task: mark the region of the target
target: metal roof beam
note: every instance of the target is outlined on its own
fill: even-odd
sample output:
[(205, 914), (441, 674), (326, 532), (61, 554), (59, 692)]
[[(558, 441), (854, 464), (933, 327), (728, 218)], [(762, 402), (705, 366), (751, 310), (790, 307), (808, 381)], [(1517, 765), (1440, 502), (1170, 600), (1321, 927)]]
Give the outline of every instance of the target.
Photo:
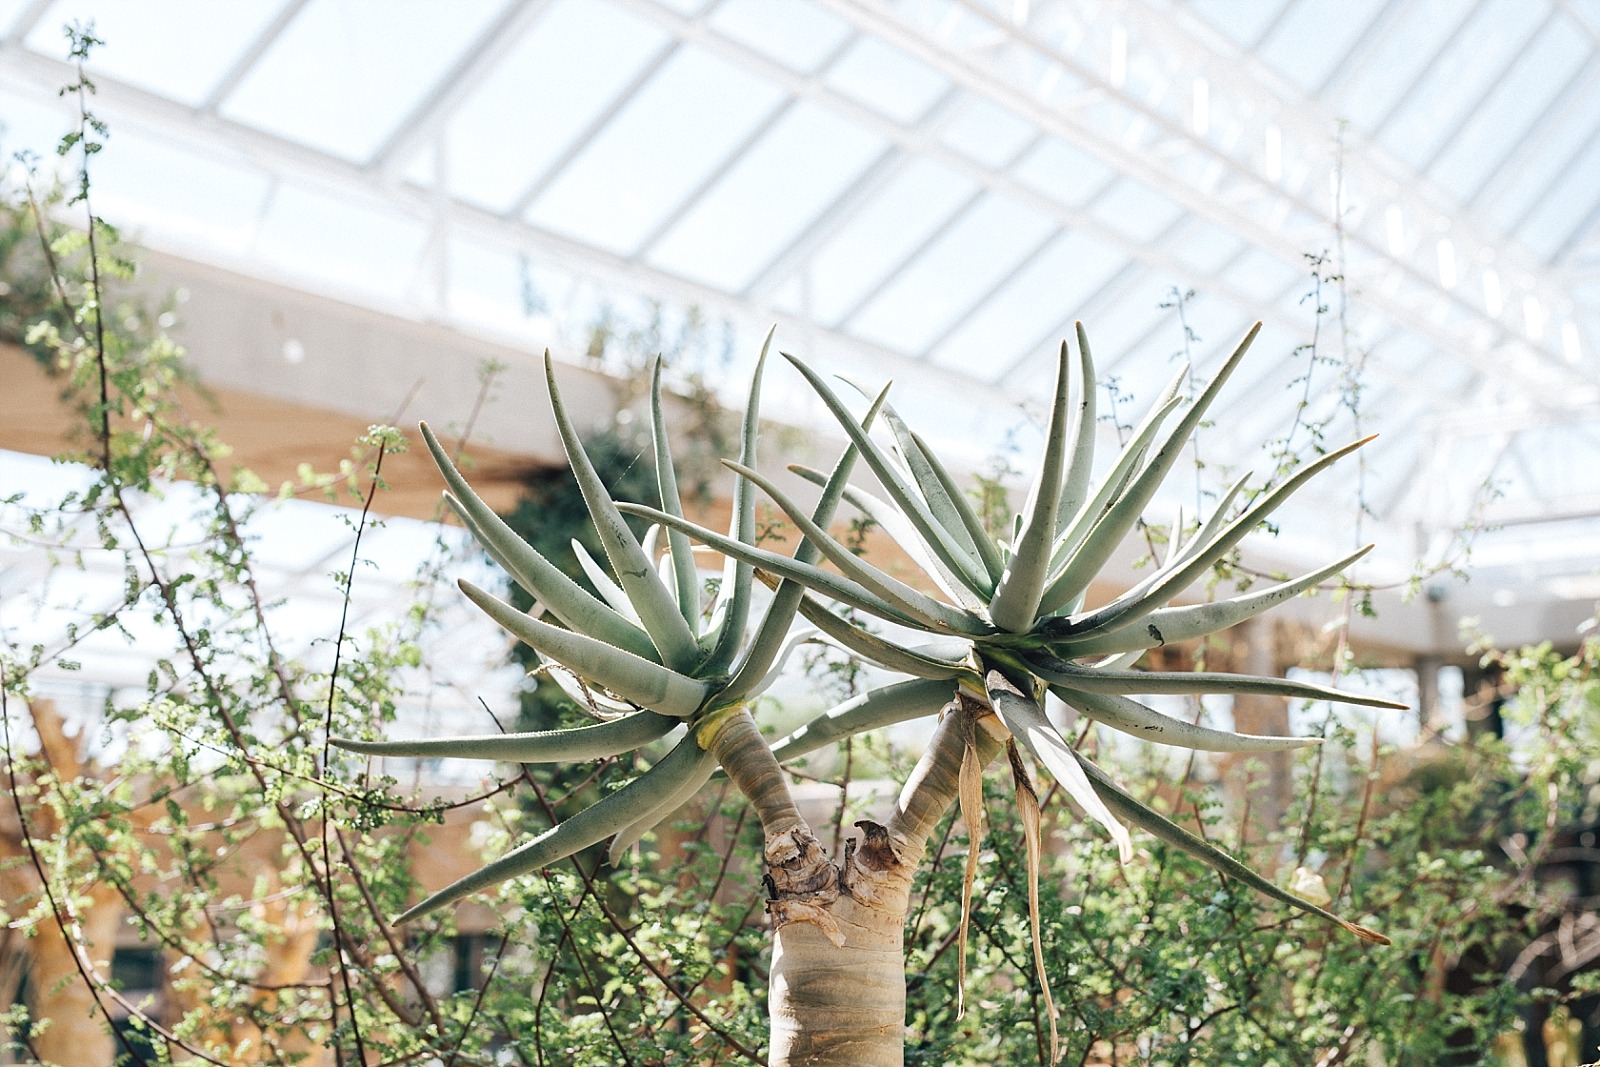
[[(787, 90), (837, 112), (913, 155), (936, 161), (987, 189), (1003, 193), (1065, 226), (1079, 230), (1187, 286), (1200, 288), (1229, 300), (1248, 311), (1260, 310), (1263, 320), (1297, 327), (1280, 313), (1214, 277), (1195, 270), (1157, 246), (1129, 238), (1084, 210), (1069, 207), (1025, 185), (1000, 169), (985, 166), (948, 147), (918, 128), (893, 121), (827, 86), (819, 79), (795, 74), (770, 57), (714, 30), (703, 17), (688, 19), (650, 0), (615, 0), (624, 8), (661, 26), (684, 43), (692, 43), (753, 72)], [(872, 34), (879, 13), (858, 9), (852, 0), (820, 0), (825, 7), (843, 9), (847, 21)], [(1024, 115), (1054, 112), (1029, 98), (1017, 110)], [(915, 42), (904, 42), (905, 30), (887, 38), (916, 55), (921, 51)], [(1039, 126), (1049, 131), (1061, 131), (1061, 123), (1050, 118)], [(970, 88), (970, 78), (954, 77), (955, 86)], [(985, 83), (977, 95), (993, 98)], [(1001, 103), (1014, 104), (1008, 95), (1002, 94)], [(1299, 249), (1287, 256), (1298, 262)]]

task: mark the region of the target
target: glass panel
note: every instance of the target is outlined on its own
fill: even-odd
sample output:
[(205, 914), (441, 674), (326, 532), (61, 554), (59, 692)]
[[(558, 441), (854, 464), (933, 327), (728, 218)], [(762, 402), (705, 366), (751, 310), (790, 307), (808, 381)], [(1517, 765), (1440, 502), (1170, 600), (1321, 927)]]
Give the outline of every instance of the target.
[(1515, 234), (1542, 259), (1550, 259), (1582, 226), (1585, 232), (1592, 232), (1596, 221), (1594, 211), (1600, 196), (1600, 141), (1592, 141), (1583, 153), (1560, 173), (1556, 182), (1538, 199), (1536, 208)]
[(1099, 197), (1091, 209), (1092, 215), (1135, 240), (1149, 241), (1162, 234), (1183, 212), (1177, 205), (1139, 182), (1129, 178), (1123, 178), (1107, 193)]
[(1405, 8), (1378, 45), (1358, 56), (1338, 82), (1341, 89), (1339, 101), (1340, 114), (1349, 119), (1357, 130), (1370, 130), (1397, 102), (1439, 47), (1472, 10), (1471, 5), (1454, 0), (1421, 0)]
[(1113, 179), (1116, 173), (1106, 164), (1052, 136), (1043, 141), (1012, 168), (1012, 174), (1020, 181), (1041, 193), (1069, 206), (1081, 206)]
[(834, 239), (825, 244), (810, 262), (812, 312), (817, 322), (833, 323), (857, 304), (867, 292), (940, 226), (977, 189), (974, 184), (939, 164), (920, 159), (910, 162), (849, 221)]
[(804, 226), (816, 223), (817, 217), (886, 145), (881, 139), (817, 106), (806, 103), (794, 107), (781, 122), (741, 158), (735, 166), (665, 238), (650, 258), (656, 264), (733, 292), (743, 289), (755, 273), (795, 239)]
[(1245, 248), (1245, 241), (1241, 237), (1210, 222), (1191, 220), (1186, 228), (1189, 232), (1172, 246), (1172, 251), (1179, 261), (1202, 275), (1212, 275), (1219, 271)]
[(1252, 0), (1248, 3), (1237, 0), (1190, 0), (1189, 8), (1207, 22), (1240, 44), (1249, 48), (1272, 22), (1283, 7), (1283, 0)]
[[(933, 361), (953, 367), (966, 367), (983, 379), (995, 381), (1017, 362), (1041, 356), (1052, 364), (1059, 341), (1071, 331), (1071, 319), (1082, 311), (1084, 303), (1129, 261), (1124, 254), (1077, 230), (1057, 238), (1009, 284), (932, 353)], [(1037, 392), (1036, 383), (1024, 391), (1030, 395)]]
[(952, 118), (943, 124), (938, 134), (942, 142), (993, 169), (1000, 169), (1010, 162), (1037, 134), (1035, 127), (1008, 109), (982, 98), (968, 94)]
[(1306, 92), (1310, 92), (1324, 83), (1380, 10), (1385, 0), (1342, 0), (1337, 4), (1301, 0), (1290, 6), (1283, 19), (1258, 49), (1257, 55), (1281, 75)]
[(1241, 290), (1248, 296), (1265, 303), (1271, 303), (1304, 276), (1302, 272), (1287, 264), (1276, 256), (1258, 249), (1253, 248), (1228, 268), (1222, 277), (1225, 282)]
[(1519, 0), (1493, 0), (1478, 11), (1443, 56), (1433, 63), (1383, 132), (1381, 141), (1402, 160), (1416, 167), (1430, 158), (1442, 139), (1473, 106), (1479, 104), (1507, 58), (1526, 44), (1543, 14), (1538, 6)]
[(1160, 307), (1169, 285), (1147, 271), (1120, 296), (1099, 308), (1083, 308), (1082, 317), (1097, 367), (1103, 373), (1131, 355), (1135, 359), (1149, 358), (1150, 353), (1143, 347), (1149, 345), (1148, 339), (1171, 312)]
[(91, 52), (91, 70), (190, 105), (198, 105), (282, 7), (281, 0), (231, 0), (223, 5), (211, 0), (95, 0), (88, 4), (63, 0), (51, 6), (26, 39), (29, 48), (55, 58), (66, 59), (68, 45), (61, 27), (74, 20), (93, 20), (96, 36), (105, 43)]
[(811, 73), (838, 48), (851, 33), (849, 25), (834, 15), (805, 0), (726, 0), (711, 14), (710, 23), (714, 28), (799, 72)]
[(682, 15), (691, 17), (697, 15), (706, 7), (708, 0), (656, 0), (656, 2)]
[(27, 0), (0, 0), (0, 33), (8, 34), (18, 17), (23, 11), (31, 6)]
[(413, 273), (425, 240), (425, 230), (420, 224), (346, 200), (284, 184), (277, 189), (261, 225), (255, 251), (263, 260), (309, 279), (318, 279), (340, 287), (392, 298), (399, 298)]
[(453, 317), (510, 334), (535, 347), (554, 344), (559, 313), (571, 288), (571, 278), (544, 269), (511, 252), (466, 241), (452, 241), (450, 248), (448, 304)]
[(197, 242), (235, 254), (247, 253), (255, 233), (255, 226), (271, 184), (267, 176), (218, 153), (201, 156), (128, 131), (116, 135), (114, 147), (98, 155), (93, 167), (96, 208), (111, 219), (148, 228), (163, 241)]
[(925, 350), (945, 328), (1011, 269), (1022, 255), (1032, 250), (1056, 225), (1050, 220), (1002, 195), (990, 193), (924, 252), (851, 325), (852, 333), (901, 352), (916, 353)]
[(1507, 148), (1522, 136), (1522, 132), (1552, 109), (1554, 96), (1591, 53), (1568, 18), (1559, 15), (1528, 47), (1505, 78), (1497, 85), (1459, 135), (1441, 154), (1430, 174), (1456, 198), (1465, 198), (1488, 178), (1492, 167), (1503, 161)]
[(678, 53), (608, 124), (603, 133), (563, 172), (527, 214), (531, 222), (619, 252), (631, 252), (690, 191), (741, 142), (778, 101), (780, 90), (755, 76), (699, 49), (687, 48)]
[(825, 80), (831, 87), (901, 122), (910, 122), (920, 117), (949, 86), (948, 80), (931, 68), (896, 48), (874, 38), (862, 38), (829, 70)]
[(225, 116), (349, 160), (366, 161), (504, 5), (504, 0), (455, 0), (445, 19), (436, 4), (426, 0), (311, 0), (222, 106)]
[(53, 100), (48, 104), (0, 90), (0, 159), (4, 160), (3, 166), (10, 167), (16, 152), (30, 152), (37, 156), (37, 165), (44, 180), (53, 174), (64, 174), (76, 163), (56, 157), (55, 150), (61, 137), (76, 127), (75, 109), (69, 109), (65, 101)]
[(636, 76), (641, 67), (667, 43), (667, 34), (602, 0), (557, 0), (452, 118), (448, 130), (452, 189), (457, 195), (500, 212), (506, 212)]
[(1494, 189), (1499, 195), (1483, 207), (1491, 222), (1504, 230), (1512, 229), (1526, 212), (1533, 210), (1548, 191), (1553, 178), (1561, 174), (1574, 158), (1578, 157), (1600, 128), (1600, 92), (1594, 92), (1592, 80), (1588, 84), (1590, 91), (1580, 93), (1572, 110), (1558, 113), (1559, 123), (1548, 126), (1529, 148), (1514, 162), (1516, 168), (1508, 170), (1510, 181), (1503, 189)]

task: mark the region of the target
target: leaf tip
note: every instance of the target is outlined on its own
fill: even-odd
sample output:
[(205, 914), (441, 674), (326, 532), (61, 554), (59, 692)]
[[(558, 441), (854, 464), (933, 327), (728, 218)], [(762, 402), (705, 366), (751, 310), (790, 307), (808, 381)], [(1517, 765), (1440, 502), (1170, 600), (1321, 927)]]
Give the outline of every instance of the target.
[(1390, 938), (1377, 931), (1359, 924), (1343, 920), (1339, 920), (1343, 927), (1358, 938), (1366, 942), (1382, 946), (1389, 946), (1393, 943)]

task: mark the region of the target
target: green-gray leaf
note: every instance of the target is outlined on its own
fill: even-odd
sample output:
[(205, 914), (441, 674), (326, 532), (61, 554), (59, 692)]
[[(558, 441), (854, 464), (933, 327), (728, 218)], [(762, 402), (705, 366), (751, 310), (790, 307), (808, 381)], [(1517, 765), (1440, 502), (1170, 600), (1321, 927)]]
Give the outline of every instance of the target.
[(423, 758), (467, 758), (522, 763), (584, 762), (631, 751), (661, 737), (680, 725), (682, 720), (648, 711), (638, 711), (612, 721), (576, 728), (535, 732), (378, 741), (370, 741), (333, 737), (329, 742), (340, 748), (366, 755)]
[(631, 702), (666, 715), (685, 717), (697, 710), (711, 690), (711, 686), (592, 638), (538, 621), (464, 580), (458, 584), (470, 599), (508, 631), (542, 653), (570, 668), (586, 681), (599, 686)]
[(691, 732), (679, 741), (663, 759), (639, 778), (468, 876), (435, 893), (396, 918), (397, 926), (472, 894), (559, 861), (623, 829), (657, 809), (664, 799), (680, 788), (685, 778), (701, 769), (709, 754), (700, 749)]

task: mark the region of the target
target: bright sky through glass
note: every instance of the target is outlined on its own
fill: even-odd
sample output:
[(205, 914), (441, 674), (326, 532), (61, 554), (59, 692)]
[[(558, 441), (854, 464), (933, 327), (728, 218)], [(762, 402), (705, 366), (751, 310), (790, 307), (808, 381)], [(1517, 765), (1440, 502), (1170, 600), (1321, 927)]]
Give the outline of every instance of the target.
[[(1085, 318), (1108, 368), (1134, 348), (1170, 349), (1178, 333), (1169, 294), (1195, 290), (1185, 311), (1208, 359), (1258, 316), (1280, 361), (1313, 330), (1307, 257), (1340, 246), (1349, 302), (1376, 382), (1439, 421), (1478, 404), (1502, 367), (1518, 368), (1504, 387), (1527, 413), (1551, 403), (1582, 426), (1600, 402), (1600, 28), (1591, 5), (1544, 0), (1171, 0), (1093, 6), (1059, 0), (914, 0), (877, 6), (826, 0), (452, 0), (445, 18), (436, 0), (0, 0), (0, 147), (47, 153), (72, 120), (62, 22), (92, 18), (106, 43), (90, 63), (113, 136), (97, 163), (101, 208), (158, 248), (526, 346), (577, 344), (601, 308), (659, 301), (729, 319), (742, 345), (776, 319), (795, 347), (848, 363), (884, 360), (907, 416), (976, 450), (1001, 446), (1014, 393), (1031, 393), (1072, 320)], [(1344, 167), (1344, 212), (1336, 242), (1330, 173)], [(1333, 137), (1347, 119), (1342, 164)]]

